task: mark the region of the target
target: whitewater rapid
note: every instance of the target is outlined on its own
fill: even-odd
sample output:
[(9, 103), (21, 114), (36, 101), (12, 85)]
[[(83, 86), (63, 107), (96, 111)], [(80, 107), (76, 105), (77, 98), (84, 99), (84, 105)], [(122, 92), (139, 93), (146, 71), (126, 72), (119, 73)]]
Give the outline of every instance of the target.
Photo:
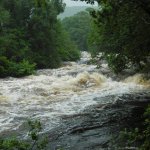
[[(89, 106), (97, 103), (96, 98), (99, 97), (104, 97), (110, 95), (121, 95), (126, 93), (130, 93), (142, 90), (146, 87), (138, 81), (143, 79), (140, 75), (138, 76), (131, 77), (121, 82), (114, 81), (110, 78), (103, 75), (97, 70), (95, 65), (88, 65), (84, 63), (91, 58), (89, 53), (83, 52), (81, 60), (78, 62), (69, 62), (68, 65), (62, 67), (57, 69), (52, 69), (38, 70), (36, 74), (29, 76), (21, 78), (12, 78), (0, 79), (0, 134), (6, 132), (18, 130), (29, 118), (34, 119), (39, 119), (44, 125), (45, 132), (55, 127), (61, 123), (61, 118), (65, 115), (70, 115), (75, 114), (80, 112)], [(109, 98), (107, 101), (101, 101), (102, 104), (113, 103)]]

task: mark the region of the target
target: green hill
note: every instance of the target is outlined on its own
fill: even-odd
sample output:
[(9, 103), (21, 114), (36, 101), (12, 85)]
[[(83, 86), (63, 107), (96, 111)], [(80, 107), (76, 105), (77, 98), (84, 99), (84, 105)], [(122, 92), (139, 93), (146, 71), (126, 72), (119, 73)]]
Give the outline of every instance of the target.
[(58, 18), (63, 19), (66, 17), (68, 17), (72, 16), (77, 13), (81, 11), (83, 11), (87, 8), (89, 7), (87, 6), (73, 6), (71, 7), (66, 7), (64, 12), (58, 16)]

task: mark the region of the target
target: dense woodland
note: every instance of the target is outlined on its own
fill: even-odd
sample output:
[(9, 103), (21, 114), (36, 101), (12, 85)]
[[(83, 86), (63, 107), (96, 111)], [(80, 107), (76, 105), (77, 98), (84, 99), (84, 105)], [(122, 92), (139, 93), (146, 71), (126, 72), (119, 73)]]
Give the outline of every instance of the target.
[(91, 28), (92, 30), (92, 22), (93, 22), (92, 18), (89, 13), (91, 9), (89, 8), (87, 9), (85, 10), (87, 11), (82, 11), (78, 13), (73, 16), (64, 18), (62, 21), (62, 25), (63, 25), (66, 31), (67, 32), (69, 33), (71, 40), (75, 42), (75, 43), (78, 47), (79, 50), (84, 51), (88, 51), (89, 49), (88, 40), (91, 32), (92, 32)]
[[(116, 0), (96, 0), (99, 5), (99, 9), (91, 12), (95, 22), (92, 34), (90, 38), (90, 42), (93, 47), (93, 53), (97, 53), (101, 52), (111, 68), (117, 73), (121, 71), (126, 68), (132, 67), (136, 67), (137, 71), (149, 71), (150, 65), (150, 61), (149, 59), (150, 53), (150, 1), (148, 0), (122, 0), (124, 1)], [(91, 0), (81, 0), (91, 4), (95, 1)]]
[(32, 0), (1, 0), (0, 3), (0, 77), (11, 76), (16, 76), (18, 77), (31, 74), (35, 68), (54, 68), (60, 66), (61, 61), (68, 60), (77, 60), (80, 55), (78, 50), (74, 43), (70, 39), (68, 34), (64, 30), (61, 25), (60, 21), (57, 19), (57, 15), (64, 11), (65, 5), (61, 0), (42, 1), (36, 0), (38, 1)]
[[(87, 50), (91, 52), (95, 57), (98, 53), (102, 53), (102, 59), (105, 59), (108, 63), (109, 67), (116, 73), (120, 73), (123, 70), (128, 68), (133, 69), (137, 72), (149, 72), (150, 64), (150, 49), (149, 51), (150, 43), (150, 0), (141, 0), (137, 1), (133, 0), (122, 0), (124, 1), (116, 0), (96, 0), (99, 5), (99, 9), (95, 8), (96, 9), (88, 9), (88, 11), (78, 13), (74, 16), (63, 19), (62, 23), (65, 28), (69, 33), (71, 38), (78, 46), (79, 50)], [(92, 4), (95, 2), (92, 0), (80, 0)]]
[[(133, 0), (126, 0), (122, 1), (116, 0), (97, 0), (100, 9), (85, 11), (87, 12), (81, 12), (71, 17), (68, 17), (60, 21), (57, 16), (64, 11), (65, 5), (62, 0), (53, 0), (49, 1), (43, 0), (1, 0), (0, 3), (0, 72), (0, 77), (12, 76), (16, 76), (18, 77), (31, 74), (35, 68), (54, 68), (59, 67), (62, 61), (77, 60), (80, 56), (79, 50), (90, 50), (95, 55), (101, 52), (104, 59), (106, 59), (111, 69), (117, 73), (127, 68), (135, 68), (139, 71), (145, 71), (149, 70), (150, 64), (149, 58), (150, 52), (149, 48), (150, 46), (150, 4), (149, 0), (141, 0), (137, 1)], [(89, 3), (93, 3), (93, 0), (81, 0)]]

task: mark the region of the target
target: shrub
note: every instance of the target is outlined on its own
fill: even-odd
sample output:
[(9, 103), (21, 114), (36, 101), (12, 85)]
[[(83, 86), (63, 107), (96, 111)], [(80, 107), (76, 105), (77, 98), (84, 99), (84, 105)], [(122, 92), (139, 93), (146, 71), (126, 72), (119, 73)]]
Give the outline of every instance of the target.
[(11, 61), (9, 61), (6, 57), (2, 56), (0, 58), (0, 77), (6, 77), (8, 76), (19, 77), (32, 74), (34, 73), (35, 67), (37, 65), (33, 64), (30, 64), (29, 61), (25, 60), (22, 60), (24, 61), (18, 63)]
[(110, 68), (116, 73), (118, 73), (125, 69), (127, 66), (126, 60), (125, 56), (124, 56), (117, 54), (111, 54), (107, 56), (106, 55), (106, 59)]
[(23, 60), (23, 61), (17, 64), (18, 63), (12, 62), (10, 63), (9, 68), (9, 74), (10, 76), (19, 77), (27, 75), (33, 74), (35, 69), (35, 64), (30, 64), (27, 60)]
[(10, 62), (6, 57), (2, 56), (0, 58), (0, 77), (4, 77), (8, 75), (9, 71), (9, 68)]
[(41, 123), (39, 121), (35, 120), (36, 121), (28, 121), (29, 128), (29, 132), (28, 135), (30, 140), (26, 141), (15, 138), (7, 139), (0, 139), (0, 149), (3, 150), (34, 150), (32, 149), (41, 150), (46, 150), (47, 144), (48, 142), (47, 137), (42, 138), (40, 134), (39, 133), (41, 132), (42, 128)]
[(70, 61), (75, 61), (79, 59), (80, 57), (80, 52), (74, 49), (73, 50), (69, 50), (68, 59)]
[(132, 146), (138, 147), (138, 149), (143, 150), (149, 150), (150, 148), (150, 105), (149, 105), (144, 114), (145, 121), (144, 122), (143, 127), (142, 129), (138, 128), (133, 129), (135, 130), (127, 131), (127, 130), (126, 128), (123, 132), (122, 130), (119, 136), (119, 141), (121, 142), (117, 142), (121, 144), (121, 146), (125, 144), (125, 146), (131, 147)]

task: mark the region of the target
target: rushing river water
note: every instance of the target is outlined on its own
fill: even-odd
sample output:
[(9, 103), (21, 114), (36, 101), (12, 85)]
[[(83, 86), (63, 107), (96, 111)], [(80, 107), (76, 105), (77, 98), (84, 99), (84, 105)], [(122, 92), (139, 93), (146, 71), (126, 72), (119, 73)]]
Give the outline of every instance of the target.
[[(147, 87), (141, 83), (142, 79), (142, 75), (138, 75), (129, 78), (121, 82), (114, 81), (110, 78), (108, 78), (101, 74), (97, 72), (96, 66), (92, 65), (87, 65), (83, 63), (90, 59), (90, 55), (83, 51), (81, 60), (78, 62), (69, 62), (66, 66), (56, 69), (38, 70), (36, 75), (32, 75), (27, 77), (21, 78), (12, 78), (0, 79), (0, 134), (5, 132), (12, 131), (19, 129), (22, 125), (28, 118), (37, 119), (41, 120), (44, 125), (45, 131), (48, 131), (61, 123), (61, 117), (65, 115), (74, 114), (78, 113), (86, 107), (97, 103), (98, 102), (94, 99), (98, 97), (103, 97), (115, 94), (120, 95), (126, 93), (131, 93), (142, 90), (142, 89)], [(101, 103), (110, 103), (109, 99), (108, 101), (101, 101)]]

